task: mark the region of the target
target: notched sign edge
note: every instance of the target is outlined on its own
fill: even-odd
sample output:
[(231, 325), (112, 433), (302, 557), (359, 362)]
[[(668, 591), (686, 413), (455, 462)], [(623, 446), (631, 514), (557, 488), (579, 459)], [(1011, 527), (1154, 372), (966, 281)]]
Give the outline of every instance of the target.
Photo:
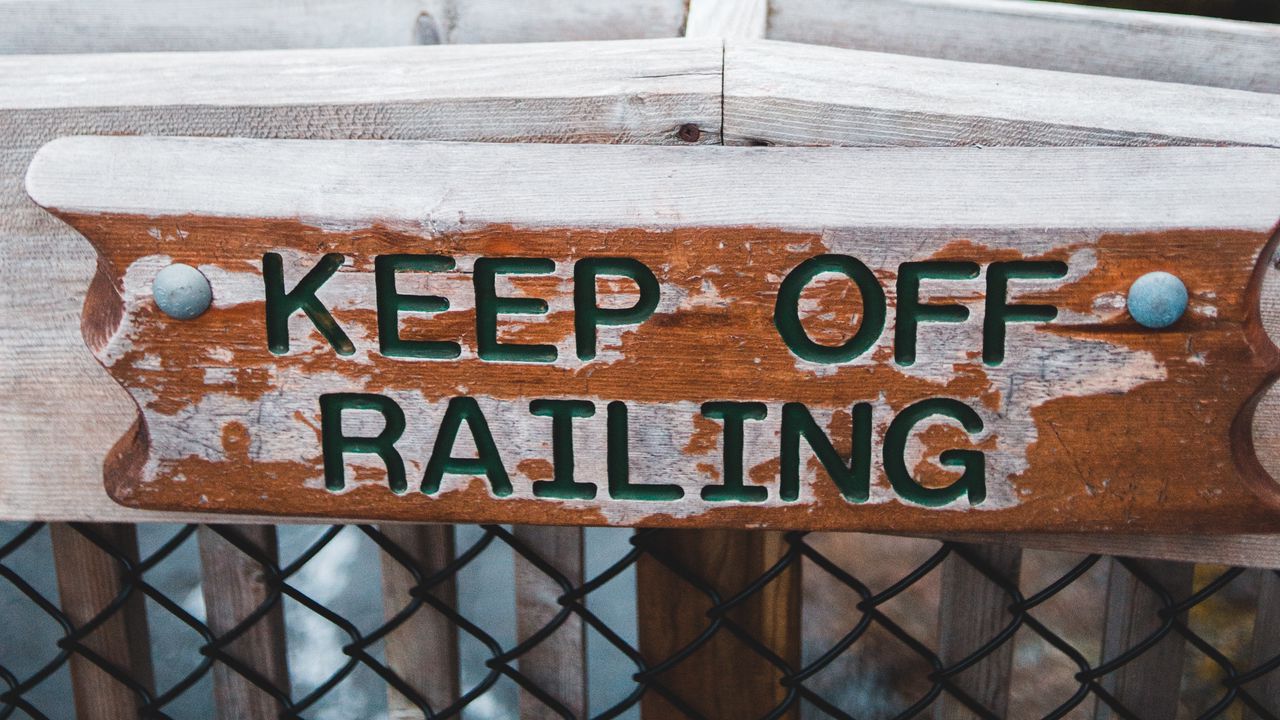
[(1244, 322), (1246, 338), (1256, 355), (1264, 361), (1266, 373), (1233, 420), (1231, 430), (1232, 452), (1240, 472), (1240, 478), (1264, 501), (1269, 499), (1273, 513), (1280, 514), (1280, 477), (1273, 476), (1257, 453), (1255, 434), (1256, 411), (1280, 379), (1280, 342), (1268, 331), (1262, 315), (1262, 297), (1269, 273), (1280, 272), (1280, 216), (1270, 231), (1271, 236), (1260, 252), (1246, 287), (1246, 314)]
[[(1255, 409), (1280, 372), (1280, 350), (1262, 325), (1260, 302), (1268, 261), (1280, 242), (1280, 225), (1276, 225), (1259, 255), (1245, 291), (1246, 303), (1243, 329), (1257, 361), (1264, 369), (1264, 375), (1253, 393), (1239, 409), (1231, 423), (1231, 455), (1237, 467), (1239, 478), (1260, 501), (1268, 506), (1274, 518), (1280, 518), (1280, 493), (1255, 453), (1252, 432)], [(93, 217), (41, 204), (38, 192), (32, 192), (32, 200), (82, 233), (99, 253), (98, 266), (86, 297), (82, 326), (85, 342), (110, 373), (100, 353), (120, 327), (126, 311), (123, 289), (124, 273), (112, 265), (105, 250), (97, 244)], [(117, 502), (134, 507), (155, 508), (136, 493), (152, 446), (144, 413), (134, 393), (128, 392), (137, 409), (137, 417), (132, 427), (114, 446), (103, 464), (107, 492)], [(721, 512), (721, 508), (709, 507), (690, 522), (684, 517), (673, 523), (658, 512), (634, 525), (695, 525), (739, 527), (745, 524), (731, 512)], [(610, 524), (606, 517), (576, 507), (571, 510), (579, 524)], [(558, 523), (555, 518), (541, 520), (533, 513), (519, 515), (518, 522)], [(284, 510), (261, 509), (265, 513), (309, 514), (295, 506)], [(385, 517), (356, 509), (350, 516)], [(169, 509), (198, 510), (190, 504), (178, 504)], [(1121, 531), (1143, 530), (1119, 525), (1107, 529)], [(156, 222), (173, 222), (174, 216), (157, 217)], [(320, 516), (334, 515), (331, 511), (319, 510), (313, 513)], [(1280, 523), (1273, 519), (1266, 528), (1280, 528)], [(1040, 528), (1019, 526), (1019, 531), (1034, 531)], [(781, 529), (793, 528), (790, 524), (771, 525)], [(244, 512), (244, 508), (225, 508), (229, 512)], [(852, 529), (862, 529), (857, 522), (848, 525)], [(1044, 528), (1058, 532), (1070, 528)], [(887, 529), (902, 530), (901, 525)]]

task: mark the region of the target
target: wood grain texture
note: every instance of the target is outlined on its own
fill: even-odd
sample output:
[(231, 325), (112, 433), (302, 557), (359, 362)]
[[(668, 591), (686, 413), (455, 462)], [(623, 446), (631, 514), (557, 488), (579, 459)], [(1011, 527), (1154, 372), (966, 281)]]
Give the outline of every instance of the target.
[[(685, 30), (685, 37), (705, 37), (759, 39), (764, 36), (769, 4), (769, 0), (690, 0)], [(745, 545), (761, 552), (768, 552), (760, 543), (753, 543), (748, 531), (740, 531), (731, 535), (731, 531), (683, 535), (683, 549), (686, 553), (701, 557), (715, 555), (719, 544), (726, 542)], [(681, 606), (686, 602), (679, 593), (655, 593), (644, 596), (644, 605), (653, 614), (660, 617), (672, 617), (681, 615)], [(769, 560), (765, 557), (744, 558), (742, 562), (766, 568)], [(662, 702), (651, 697), (647, 702), (647, 712), (652, 717)], [(794, 626), (798, 631), (800, 602), (784, 610), (795, 615)], [(653, 538), (659, 544), (672, 543), (681, 545), (681, 537), (675, 536), (668, 538)], [(651, 644), (663, 632), (663, 628), (651, 628), (648, 632)], [(662, 644), (669, 646), (675, 642), (675, 638), (667, 638)]]
[[(1191, 594), (1194, 571), (1192, 564), (1163, 561), (1129, 561), (1142, 579), (1115, 558), (1110, 569), (1102, 657), (1105, 663), (1138, 646), (1166, 623), (1159, 615), (1166, 604), (1179, 602)], [(1114, 699), (1130, 713), (1145, 718), (1174, 718), (1178, 711), (1185, 645), (1179, 632), (1172, 631), (1141, 654), (1102, 678), (1101, 684)], [(1119, 717), (1106, 702), (1098, 700), (1095, 719), (1102, 720)]]
[(972, 543), (1009, 545), (1026, 548), (1064, 552), (1104, 554), (1195, 563), (1232, 564), (1260, 568), (1280, 568), (1280, 538), (1267, 534), (1247, 534), (1216, 536), (1165, 534), (1136, 535), (1068, 534), (1034, 533), (1025, 534), (975, 533), (949, 533), (939, 538)]
[[(1280, 208), (1269, 187), (1279, 176), (1280, 149), (1227, 147), (1193, 148), (700, 148), (398, 141), (289, 140), (183, 137), (66, 137), (47, 144), (29, 165), (24, 183), (38, 213), (179, 218), (187, 216), (311, 223), (333, 220), (332, 232), (379, 220), (393, 231), (409, 232), (409, 220), (429, 239), (501, 225), (531, 231), (569, 227), (663, 231), (678, 228), (743, 228), (763, 226), (793, 233), (826, 226), (998, 228), (1070, 228), (1149, 228), (1154, 231), (1224, 229), (1269, 232), (1275, 227)], [(983, 179), (967, 188), (945, 185), (958, 176)], [(760, 171), (772, 167), (789, 182), (780, 184)], [(585, 198), (584, 202), (563, 203), (565, 196)]]
[(981, 145), (986, 146), (1073, 146), (1280, 145), (1280, 96), (1235, 90), (1004, 67), (769, 41), (728, 41), (725, 50), (725, 143), (730, 144), (887, 146)]
[[(198, 531), (202, 579), (201, 587), (206, 609), (206, 621), (211, 631), (219, 638), (238, 631), (240, 623), (250, 620), (251, 625), (221, 649), (254, 676), (242, 673), (221, 661), (213, 666), (215, 709), (220, 720), (273, 717), (279, 713), (281, 704), (255, 681), (266, 683), (288, 698), (290, 685), (286, 656), (283, 602), (270, 585), (263, 565), (236, 546), (241, 543), (255, 550), (261, 559), (274, 563), (278, 560), (276, 532), (274, 526), (239, 525), (222, 527), (202, 526)], [(265, 604), (270, 608), (263, 614), (258, 614)]]
[[(1223, 149), (1143, 150), (722, 150), (237, 140), (82, 138), (51, 143), (33, 162), (27, 191), (89, 236), (104, 254), (103, 275), (87, 306), (86, 338), (110, 370), (140, 401), (144, 420), (114, 451), (105, 476), (115, 497), (143, 507), (461, 521), (892, 530), (1078, 530), (1236, 532), (1276, 528), (1278, 487), (1255, 466), (1248, 434), (1252, 399), (1275, 371), (1275, 354), (1250, 304), (1260, 282), (1259, 260), (1280, 216), (1261, 177), (1277, 172), (1274, 150)], [(1062, 309), (1052, 326), (1010, 325), (1009, 362), (984, 361), (976, 324), (920, 334), (916, 361), (903, 363), (890, 333), (871, 337), (867, 359), (832, 367), (797, 358), (770, 327), (777, 282), (804, 261), (828, 253), (868, 258), (882, 275), (906, 261), (1039, 259), (1063, 263), (1062, 282), (1018, 293)], [(761, 498), (718, 504), (702, 488), (721, 482), (721, 426), (697, 415), (699, 402), (761, 402), (762, 415), (781, 417), (783, 402), (805, 403), (840, 443), (851, 404), (866, 401), (878, 429), (917, 400), (937, 396), (962, 398), (977, 419), (972, 436), (932, 428), (904, 458), (925, 488), (953, 484), (957, 475), (933, 468), (937, 452), (954, 447), (981, 449), (986, 462), (982, 497), (952, 495), (938, 504), (914, 499), (894, 477), (887, 448), (862, 501), (840, 492), (806, 453), (793, 498), (769, 489), (779, 478), (775, 425), (753, 424), (740, 459)], [(515, 488), (500, 486), (495, 475), (389, 492), (385, 458), (351, 455), (348, 470), (325, 479), (317, 402), (324, 392), (386, 392), (412, 420), (395, 433), (409, 477), (422, 478), (439, 416), (460, 392), (472, 397), (490, 425)], [(596, 500), (539, 498), (530, 485), (551, 470), (547, 423), (530, 420), (526, 403), (541, 397), (631, 402), (636, 474), (668, 481), (675, 496), (621, 500), (612, 485)], [(466, 353), (424, 378), (417, 362), (379, 352), (372, 303), (372, 257), (422, 246), (462, 261), (433, 287), (453, 302), (430, 336), (463, 338)], [(262, 331), (261, 253), (285, 252), (291, 277), (301, 277), (325, 251), (352, 254), (352, 265), (321, 297), (360, 342), (345, 360), (315, 333), (286, 355), (268, 353)], [(513, 365), (475, 359), (470, 269), (476, 256), (507, 256), (517, 246), (524, 257), (553, 257), (540, 284), (513, 284), (516, 292), (551, 302), (549, 319), (504, 330), (503, 342), (550, 342), (555, 362)], [(572, 261), (621, 252), (655, 270), (665, 305), (653, 298), (660, 323), (602, 333), (596, 361), (578, 361), (573, 350)], [(1161, 334), (1142, 330), (1125, 314), (1123, 295), (1136, 276), (1168, 268), (1184, 277), (1195, 300), (1185, 322)], [(173, 260), (203, 267), (219, 306), (194, 322), (171, 321), (153, 309), (150, 278)], [(586, 450), (576, 455), (581, 477), (606, 477), (604, 419), (580, 423)], [(846, 335), (837, 294), (805, 312), (812, 331)], [(930, 295), (980, 307), (982, 293), (964, 281), (937, 282)], [(808, 175), (780, 190), (762, 170), (797, 176)], [(312, 326), (299, 313), (290, 334), (299, 343)], [(596, 201), (566, 208), (557, 198), (594, 194)], [(888, 447), (891, 428), (876, 431), (872, 448)], [(708, 202), (683, 188), (718, 188)], [(714, 349), (717, 364), (689, 362)], [(704, 237), (686, 244), (681, 230)]]
[[(569, 614), (556, 630), (520, 657), (518, 669), (562, 706), (556, 709), (528, 691), (521, 691), (520, 714), (522, 718), (562, 718), (561, 709), (576, 718), (588, 716), (587, 690), (588, 666), (586, 654), (586, 627), (577, 614)], [(517, 641), (524, 642), (553, 622), (565, 608), (557, 600), (568, 591), (558, 582), (519, 553), (514, 553), (515, 573)], [(517, 525), (511, 531), (521, 543), (553, 568), (575, 589), (583, 583), (585, 562), (582, 528), (569, 527)]]
[[(1259, 592), (1251, 646), (1249, 669), (1256, 668), (1280, 656), (1280, 573), (1270, 570), (1259, 571)], [(1273, 670), (1243, 687), (1272, 717), (1280, 713), (1280, 670)], [(1245, 717), (1250, 719), (1267, 717), (1246, 708)]]
[(496, 43), (677, 37), (684, 21), (685, 7), (683, 0), (636, 0), (602, 3), (591, 0), (524, 0), (517, 4), (496, 0), (292, 0), (261, 2), (254, 0), (119, 0), (109, 3), (86, 0), (3, 0), (0, 4), (0, 54), (98, 53), (152, 51), (202, 51), (363, 47), (450, 43)]
[(700, 37), (754, 39), (764, 38), (769, 5), (768, 0), (690, 0), (685, 32), (685, 37)]
[[(1022, 552), (1020, 548), (976, 545), (962, 545), (957, 548), (943, 565), (941, 597), (950, 600), (939, 603), (939, 657), (945, 665), (951, 666), (968, 657), (1000, 634), (1015, 618), (1008, 608), (1016, 599), (983, 571), (988, 571), (1016, 587), (1020, 575)], [(1014, 647), (1015, 643), (1010, 639), (972, 666), (949, 678), (954, 685), (987, 712), (999, 717), (1007, 716)], [(975, 716), (965, 703), (951, 693), (945, 693), (933, 707), (935, 720), (965, 720)]]
[[(458, 627), (445, 615), (425, 602), (386, 638), (385, 647), (388, 666), (437, 713), (454, 703), (461, 695), (458, 656)], [(387, 553), (382, 553), (382, 594), (386, 619), (390, 620), (406, 609), (424, 588), (420, 585), (445, 568), (455, 557), (454, 529), (447, 525), (383, 525), (378, 529), (408, 556), (413, 572)], [(413, 700), (388, 685), (388, 715), (393, 720), (419, 720), (427, 715)], [(457, 609), (457, 577), (448, 577), (424, 590), (446, 608)]]
[(1097, 8), (1053, 2), (1026, 2), (1022, 0), (771, 0), (767, 37), (774, 39), (942, 59), (1280, 93), (1280, 28), (1273, 25), (1188, 16)]
[[(663, 690), (652, 687), (642, 696), (641, 713), (644, 718), (690, 717), (684, 706), (703, 717), (719, 719), (758, 717), (787, 701), (787, 690), (779, 682), (782, 672), (747, 645), (728, 625), (729, 621), (794, 669), (800, 662), (800, 563), (795, 563), (727, 613), (710, 614), (715, 601), (726, 602), (750, 586), (790, 549), (781, 533), (735, 530), (664, 530), (651, 533), (640, 544), (648, 550), (636, 563), (637, 607), (645, 620), (639, 624), (640, 651), (651, 668), (676, 656), (722, 617), (727, 618), (694, 653), (656, 674), (654, 680)], [(791, 720), (799, 716), (799, 702), (779, 716)], [(688, 577), (696, 577), (705, 585), (691, 586)], [(731, 667), (732, 678), (725, 677)]]
[[(137, 718), (141, 697), (84, 653), (91, 653), (100, 661), (149, 690), (154, 686), (144, 596), (134, 590), (115, 612), (94, 627), (79, 643), (86, 650), (73, 652), (70, 659), (71, 679), (77, 717), (86, 720), (130, 720)], [(50, 526), (61, 609), (77, 630), (92, 622), (128, 590), (125, 568), (78, 529), (61, 523)], [(129, 524), (86, 524), (84, 528), (124, 557), (136, 562), (138, 555), (136, 529)]]
[[(92, 270), (91, 252), (74, 234), (28, 210), (17, 182), (36, 146), (57, 134), (79, 132), (198, 132), (203, 134), (440, 137), (466, 138), (470, 115), (463, 110), (454, 114), (443, 100), (417, 99), (413, 114), (391, 106), (375, 113), (376, 97), (367, 97), (369, 104), (342, 105), (329, 109), (272, 106), (270, 99), (284, 90), (269, 85), (278, 72), (255, 72), (256, 67), (294, 67), (286, 83), (307, 86), (308, 68), (317, 68), (318, 78), (325, 79), (325, 56), (299, 51), (297, 62), (288, 62), (288, 52), (256, 56), (198, 55), (191, 61), (173, 57), (46, 58), (36, 65), (20, 59), (0, 77), (23, 81), (3, 88), (7, 102), (4, 163), (7, 180), (0, 225), (9, 262), (3, 264), (7, 286), (24, 288), (2, 316), (5, 335), (17, 338), (0, 349), (0, 370), (14, 403), (4, 411), (17, 422), (0, 440), (7, 458), (22, 461), (0, 477), (0, 514), (25, 519), (196, 520), (201, 516), (132, 510), (109, 502), (98, 483), (100, 457), (117, 433), (126, 427), (127, 402), (83, 350), (76, 329), (81, 295)], [(1017, 541), (1035, 547), (1280, 567), (1280, 541), (1265, 535), (1214, 538), (1105, 536), (1095, 535), (1021, 535)], [(362, 64), (347, 56), (334, 65), (385, 66), (401, 52), (406, 67), (422, 65), (427, 57), (409, 51), (376, 51)], [(232, 88), (227, 107), (185, 107), (189, 90), (208, 99), (220, 88)], [(370, 72), (350, 85), (376, 90), (396, 87), (393, 76)], [(70, 446), (50, 436), (51, 429), (65, 424), (79, 428), (77, 442)], [(97, 66), (110, 68), (110, 82), (75, 82)], [(122, 88), (138, 87), (124, 107), (114, 107), (118, 82)], [(567, 63), (559, 77), (589, 71), (596, 65)], [(442, 78), (475, 76), (463, 67), (434, 75)], [(580, 129), (569, 124), (554, 136), (570, 141)], [(317, 82), (311, 98), (321, 103), (327, 91)], [(34, 482), (52, 465), (54, 482)], [(62, 96), (61, 107), (46, 107), (45, 97)], [(290, 522), (294, 519), (242, 518), (246, 522)], [(19, 238), (43, 238), (33, 245), (12, 244)], [(341, 93), (341, 75), (335, 72), (331, 90)], [(161, 82), (176, 73), (186, 78), (182, 84)], [(715, 143), (719, 136), (704, 129), (703, 139)], [(1154, 66), (1165, 66), (1175, 58), (1155, 59)], [(471, 127), (473, 139), (484, 134)], [(424, 79), (406, 85), (424, 86)]]
[[(109, 500), (100, 486), (101, 462), (117, 436), (132, 423), (133, 405), (86, 351), (79, 329), (84, 294), (95, 268), (94, 252), (83, 239), (42, 212), (22, 194), (22, 176), (38, 146), (65, 133), (158, 133), (276, 137), (325, 137), (683, 143), (676, 135), (683, 123), (701, 127), (701, 142), (719, 142), (721, 44), (675, 40), (654, 45), (636, 43), (414, 48), (369, 50), (18, 57), (0, 58), (0, 177), (0, 243), (5, 255), (0, 272), (6, 290), (0, 302), (0, 387), (0, 412), (7, 420), (0, 429), (0, 515), (7, 518), (138, 521), (182, 519), (176, 516), (125, 510)], [(67, 442), (67, 428), (75, 428), (75, 442)]]
[[(781, 43), (734, 43), (726, 48), (725, 140), (732, 144), (905, 144), (968, 143), (1021, 144), (1025, 142), (1156, 145), (1194, 141), (1171, 139), (1151, 129), (1192, 136), (1206, 134), (1194, 126), (1170, 127), (1186, 106), (1166, 94), (1180, 91), (1162, 84), (1104, 81), (1082, 93), (1072, 89), (1095, 80), (1071, 75), (1049, 75), (1010, 68), (1008, 75), (986, 65), (938, 63)], [(950, 536), (974, 542), (1006, 542), (1045, 549), (1280, 567), (1280, 539), (1266, 535), (1208, 538), (1033, 534), (1013, 537)], [(769, 37), (849, 45), (839, 39), (863, 32), (840, 24), (840, 16), (850, 10), (908, 18), (912, 8), (971, 16), (978, 2), (841, 2), (838, 7), (773, 0), (771, 7)], [(1258, 407), (1254, 441), (1262, 461), (1274, 475), (1280, 467), (1280, 398), (1270, 392)], [(1216, 65), (1197, 63), (1190, 75), (1169, 76), (1171, 80), (1239, 88), (1239, 78), (1262, 79), (1252, 90), (1276, 86), (1275, 63), (1256, 65), (1257, 73), (1241, 73), (1228, 64), (1215, 82), (1197, 74)], [(1226, 144), (1275, 143), (1275, 128), (1261, 130), (1249, 121), (1225, 123), (1208, 133)], [(1013, 15), (1046, 11), (1141, 19), (1151, 15), (1038, 3), (989, 3)], [(1280, 290), (1271, 276), (1263, 295), (1263, 318), (1268, 328), (1280, 327)], [(951, 31), (955, 24), (921, 28), (907, 20), (900, 42)], [(1270, 52), (1273, 28), (1228, 22), (1219, 26), (1260, 36)], [(1150, 66), (1162, 72), (1181, 63), (1178, 49), (1150, 56)], [(1053, 108), (1037, 106), (1045, 91), (1057, 96), (1052, 105), (1074, 117), (1053, 119)], [(1026, 68), (1045, 56), (1036, 51), (1021, 53), (1011, 65)], [(1248, 93), (1236, 95), (1247, 106), (1270, 106), (1275, 102)], [(826, 41), (812, 35), (793, 35), (782, 29), (789, 24), (796, 32), (821, 33), (838, 28)], [(1198, 28), (1220, 24), (1203, 18), (1184, 18)], [(855, 44), (861, 50), (882, 50), (878, 40)], [(1094, 112), (1095, 102), (1106, 103), (1111, 96), (1110, 111)], [(1003, 48), (1002, 43), (987, 43), (982, 29), (981, 48)], [(867, 83), (849, 82), (867, 69)], [(1142, 112), (1154, 106), (1155, 126)], [(1243, 137), (1227, 138), (1236, 128), (1246, 128)], [(1154, 77), (1138, 73), (1111, 72), (1119, 76)], [(1242, 108), (1242, 117), (1256, 116), (1256, 111)], [(1034, 122), (1021, 122), (1029, 109)], [(1069, 70), (1070, 66), (1053, 65), (1048, 69)], [(816, 23), (810, 12), (823, 16)]]

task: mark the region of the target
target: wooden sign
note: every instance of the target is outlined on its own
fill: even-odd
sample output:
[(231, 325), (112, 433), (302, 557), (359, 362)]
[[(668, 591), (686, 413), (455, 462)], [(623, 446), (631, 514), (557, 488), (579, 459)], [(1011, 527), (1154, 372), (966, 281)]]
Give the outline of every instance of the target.
[(1258, 319), (1259, 297), (1280, 216), (1280, 151), (1256, 149), (944, 149), (896, 150), (543, 146), (152, 138), (67, 138), (41, 149), (26, 178), (30, 197), (87, 236), (102, 258), (83, 313), (85, 341), (139, 406), (138, 422), (104, 462), (107, 488), (116, 500), (136, 507), (407, 520), (936, 531), (989, 530), (1246, 532), (1280, 530), (1280, 490), (1253, 456), (1252, 407), (1280, 369), (1280, 356)]

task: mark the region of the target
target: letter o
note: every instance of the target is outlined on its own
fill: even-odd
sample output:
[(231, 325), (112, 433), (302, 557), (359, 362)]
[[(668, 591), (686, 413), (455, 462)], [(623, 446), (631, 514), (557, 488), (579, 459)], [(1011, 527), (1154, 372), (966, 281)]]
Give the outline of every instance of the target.
[[(886, 315), (886, 298), (879, 281), (867, 266), (853, 256), (828, 254), (808, 259), (792, 270), (782, 282), (777, 295), (774, 318), (776, 328), (787, 347), (798, 357), (815, 363), (832, 364), (847, 362), (861, 355), (873, 346), (883, 331)], [(854, 281), (861, 295), (863, 312), (858, 331), (842, 345), (832, 346), (819, 344), (809, 337), (800, 320), (798, 304), (802, 292), (815, 277), (826, 272), (843, 274)]]

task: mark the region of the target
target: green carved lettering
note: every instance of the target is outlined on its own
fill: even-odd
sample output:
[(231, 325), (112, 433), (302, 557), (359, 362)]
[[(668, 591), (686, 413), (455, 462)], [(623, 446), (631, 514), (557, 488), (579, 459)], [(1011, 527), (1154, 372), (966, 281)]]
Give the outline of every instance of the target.
[[(832, 364), (847, 362), (861, 355), (871, 348), (882, 333), (885, 324), (886, 306), (885, 294), (874, 274), (859, 260), (851, 256), (830, 254), (810, 258), (791, 271), (782, 282), (777, 296), (774, 315), (775, 325), (785, 344), (798, 357), (815, 363)], [(838, 273), (846, 275), (856, 283), (862, 299), (862, 317), (858, 330), (843, 344), (836, 346), (821, 345), (813, 341), (804, 329), (799, 316), (799, 302), (802, 292), (813, 279), (823, 273)]]
[(919, 301), (920, 280), (924, 278), (935, 279), (973, 279), (978, 277), (980, 269), (976, 263), (963, 261), (925, 261), (902, 263), (899, 267), (897, 286), (897, 309), (895, 325), (895, 361), (900, 365), (908, 366), (915, 363), (918, 323), (922, 321), (959, 323), (969, 319), (969, 309), (957, 304), (924, 304)]
[(281, 254), (268, 252), (263, 255), (263, 274), (265, 289), (265, 308), (268, 348), (274, 355), (286, 354), (289, 350), (288, 320), (297, 310), (302, 310), (339, 355), (352, 355), (356, 350), (351, 341), (316, 295), (319, 289), (344, 264), (344, 257), (336, 253), (325, 254), (317, 265), (308, 272), (292, 291), (284, 291), (283, 264)]
[(943, 506), (966, 494), (971, 505), (977, 505), (985, 500), (985, 455), (981, 451), (949, 449), (941, 453), (939, 459), (943, 466), (963, 468), (962, 476), (949, 486), (942, 488), (927, 488), (916, 482), (906, 465), (905, 455), (907, 442), (914, 427), (927, 418), (938, 415), (958, 420), (969, 434), (975, 434), (983, 430), (983, 422), (979, 415), (966, 404), (952, 398), (930, 398), (911, 405), (896, 416), (886, 432), (883, 458), (885, 471), (893, 488), (903, 499), (928, 507)]
[(865, 502), (869, 499), (872, 422), (872, 406), (868, 403), (856, 403), (852, 409), (852, 453), (848, 466), (844, 463), (831, 440), (816, 422), (805, 405), (793, 402), (784, 405), (781, 432), (780, 483), (780, 496), (784, 501), (793, 502), (799, 498), (800, 454), (800, 437), (804, 438), (845, 499), (855, 503)]
[(450, 359), (460, 356), (460, 346), (455, 341), (403, 340), (399, 333), (399, 312), (436, 313), (446, 311), (450, 306), (446, 298), (438, 296), (401, 295), (396, 288), (396, 273), (404, 271), (430, 272), (452, 270), (455, 266), (453, 258), (432, 255), (394, 254), (378, 256), (375, 260), (375, 277), (379, 346), (381, 354), (392, 357), (435, 359)]
[[(577, 355), (580, 360), (591, 360), (597, 355), (597, 328), (602, 325), (615, 325), (638, 324), (650, 317), (657, 307), (660, 295), (659, 285), (652, 271), (638, 260), (627, 258), (588, 258), (577, 261), (574, 270), (574, 289), (575, 335)], [(631, 308), (601, 308), (597, 306), (596, 279), (602, 275), (628, 278), (637, 284), (639, 297)]]
[(628, 411), (624, 402), (614, 401), (607, 405), (607, 470), (609, 494), (611, 498), (625, 500), (670, 501), (681, 499), (685, 491), (679, 485), (665, 484), (635, 484), (629, 481), (629, 450)]
[(499, 297), (496, 293), (496, 275), (501, 274), (550, 274), (556, 267), (552, 260), (544, 258), (480, 258), (475, 263), (473, 277), (475, 296), (478, 355), (482, 360), (550, 363), (555, 361), (557, 354), (556, 346), (543, 344), (499, 344), (497, 337), (497, 319), (499, 314), (514, 314), (535, 315), (548, 313), (548, 304), (544, 299)]
[(1007, 261), (991, 263), (987, 271), (987, 288), (985, 302), (983, 356), (985, 365), (996, 366), (1003, 362), (1005, 353), (1006, 325), (1010, 322), (1048, 322), (1057, 317), (1057, 308), (1051, 305), (1026, 304), (1022, 305), (1010, 305), (1007, 301), (1008, 280), (1013, 278), (1026, 279), (1060, 279), (1066, 276), (1068, 269), (1066, 263), (1059, 261)]
[(767, 406), (761, 402), (722, 402), (705, 402), (701, 407), (702, 414), (709, 418), (723, 420), (723, 478), (721, 484), (704, 486), (701, 491), (702, 500), (709, 501), (764, 502), (769, 495), (766, 487), (744, 485), (744, 420), (763, 420), (767, 414)]
[[(421, 491), (429, 495), (438, 492), (444, 473), (487, 476), (495, 496), (503, 497), (512, 494), (512, 487), (486, 420), (476, 400), (469, 397), (455, 397), (450, 400), (436, 438), (421, 486)], [(463, 422), (467, 424), (477, 449), (478, 458), (455, 458), (452, 454), (457, 435)]]
[[(395, 401), (382, 395), (358, 393), (335, 393), (321, 395), (319, 399), (321, 411), (321, 436), (326, 488), (337, 493), (345, 487), (344, 453), (364, 453), (378, 455), (386, 464), (389, 488), (395, 493), (400, 494), (407, 490), (404, 463), (394, 444), (404, 432), (406, 425), (404, 412)], [(375, 437), (347, 436), (342, 431), (342, 415), (345, 410), (369, 410), (381, 413), (385, 423), (383, 429)]]
[(530, 402), (530, 411), (534, 416), (552, 417), (553, 480), (533, 482), (532, 489), (534, 496), (570, 500), (594, 499), (597, 494), (597, 486), (593, 483), (580, 483), (574, 481), (574, 458), (572, 424), (573, 418), (589, 418), (595, 414), (594, 405), (591, 401), (538, 399)]

